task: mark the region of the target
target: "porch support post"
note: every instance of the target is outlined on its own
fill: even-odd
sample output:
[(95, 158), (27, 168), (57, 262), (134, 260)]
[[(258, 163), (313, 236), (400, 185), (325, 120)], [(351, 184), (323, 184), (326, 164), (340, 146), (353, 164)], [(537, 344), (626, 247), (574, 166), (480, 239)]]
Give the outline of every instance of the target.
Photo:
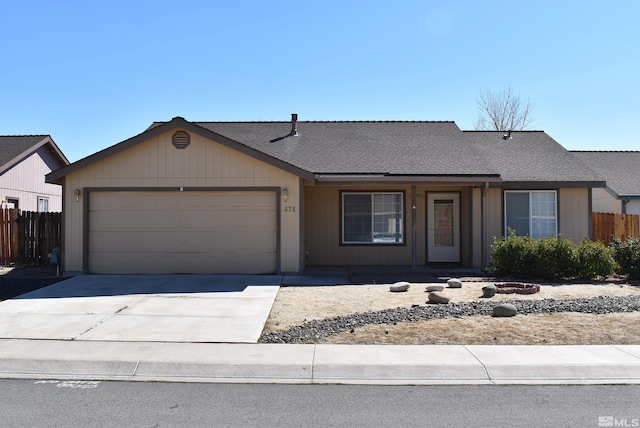
[(489, 185), (486, 181), (482, 189), (481, 208), (481, 262), (483, 270), (487, 266), (488, 262), (487, 247), (487, 201), (486, 202)]
[(412, 205), (412, 212), (411, 216), (412, 222), (412, 271), (417, 271), (417, 203), (416, 186), (412, 185), (411, 189)]

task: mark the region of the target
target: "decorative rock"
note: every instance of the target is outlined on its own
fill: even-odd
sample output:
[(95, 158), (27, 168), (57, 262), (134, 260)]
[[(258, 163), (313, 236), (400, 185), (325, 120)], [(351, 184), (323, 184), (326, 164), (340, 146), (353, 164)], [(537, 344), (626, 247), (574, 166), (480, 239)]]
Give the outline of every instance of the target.
[(434, 284), (426, 286), (426, 290), (427, 292), (438, 291), (443, 291), (444, 289), (444, 285), (440, 284)]
[(438, 291), (433, 291), (435, 292), (430, 292), (428, 295), (428, 300), (431, 302), (441, 304), (445, 304), (449, 303), (450, 299), (450, 296), (446, 293)]
[(517, 312), (517, 308), (514, 305), (506, 303), (505, 304), (501, 304), (494, 307), (493, 310), (493, 316), (496, 317), (508, 317), (515, 316)]
[(495, 296), (497, 288), (496, 287), (494, 284), (489, 284), (489, 285), (482, 287), (483, 297), (487, 298)]
[(459, 279), (453, 278), (452, 278), (447, 281), (447, 283), (449, 288), (462, 288), (462, 283)]
[(397, 282), (391, 285), (390, 287), (390, 291), (393, 292), (403, 292), (407, 291), (410, 287), (410, 283), (405, 281), (401, 282)]
[[(402, 307), (316, 320), (307, 321), (283, 331), (271, 331), (263, 332), (260, 338), (260, 343), (314, 343), (320, 339), (332, 336), (340, 332), (347, 332), (363, 326), (382, 323), (389, 324), (404, 322), (414, 322), (418, 319), (425, 320), (484, 315), (491, 315), (496, 302), (488, 300), (482, 300), (475, 302), (451, 302), (445, 305), (428, 304), (424, 305), (412, 305), (411, 309)], [(593, 314), (640, 312), (640, 295), (626, 295), (624, 296), (598, 296), (590, 298), (564, 299), (534, 299), (520, 300), (511, 303), (517, 304), (518, 314), (536, 314), (573, 312)]]

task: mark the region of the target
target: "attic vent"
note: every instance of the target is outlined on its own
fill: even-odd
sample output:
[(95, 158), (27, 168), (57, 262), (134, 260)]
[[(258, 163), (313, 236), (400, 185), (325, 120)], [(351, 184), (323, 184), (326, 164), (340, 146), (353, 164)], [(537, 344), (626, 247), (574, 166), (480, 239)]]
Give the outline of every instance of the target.
[(190, 143), (190, 136), (187, 132), (183, 131), (178, 131), (174, 134), (173, 135), (172, 140), (172, 144), (178, 149), (185, 149)]

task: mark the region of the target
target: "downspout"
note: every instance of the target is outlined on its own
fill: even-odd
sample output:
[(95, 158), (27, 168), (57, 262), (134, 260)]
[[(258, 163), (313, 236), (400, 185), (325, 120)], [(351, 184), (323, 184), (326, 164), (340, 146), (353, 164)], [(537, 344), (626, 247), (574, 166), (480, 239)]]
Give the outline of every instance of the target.
[(483, 269), (487, 267), (488, 263), (487, 250), (486, 252), (488, 239), (487, 238), (487, 207), (487, 195), (489, 186), (489, 182), (485, 182), (482, 190), (481, 207), (481, 264)]
[(411, 189), (412, 195), (412, 271), (417, 271), (417, 219), (417, 203), (416, 186), (412, 185)]

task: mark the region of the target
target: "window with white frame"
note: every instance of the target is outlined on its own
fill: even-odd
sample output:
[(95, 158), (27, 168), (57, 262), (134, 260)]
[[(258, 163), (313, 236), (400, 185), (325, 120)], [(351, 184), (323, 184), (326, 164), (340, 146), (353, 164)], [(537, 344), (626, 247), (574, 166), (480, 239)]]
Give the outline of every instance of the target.
[(38, 199), (38, 212), (47, 212), (49, 211), (48, 202), (49, 202), (48, 198), (39, 196)]
[(342, 232), (341, 243), (346, 244), (404, 244), (403, 192), (342, 192)]
[(518, 236), (529, 236), (533, 238), (549, 237), (557, 235), (557, 191), (505, 191), (505, 236), (507, 236), (509, 229), (513, 230)]

